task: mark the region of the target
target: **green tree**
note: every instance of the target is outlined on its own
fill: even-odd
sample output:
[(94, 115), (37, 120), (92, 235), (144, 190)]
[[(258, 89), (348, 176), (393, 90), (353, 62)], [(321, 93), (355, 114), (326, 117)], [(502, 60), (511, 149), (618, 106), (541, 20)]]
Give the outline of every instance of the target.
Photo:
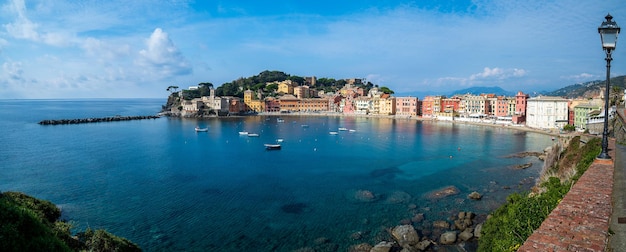
[(172, 85), (170, 86), (165, 90), (168, 91), (171, 93), (172, 93), (176, 92), (179, 87), (177, 86)]
[(565, 131), (571, 132), (575, 130), (575, 126), (573, 125), (568, 124), (564, 126), (563, 129)]
[(296, 83), (300, 85), (303, 85), (305, 82), (305, 78), (298, 76), (291, 76), (287, 79), (290, 80), (291, 80), (291, 81)]
[(394, 94), (394, 91), (393, 91), (387, 87), (385, 86), (382, 87), (381, 86), (379, 90), (384, 93), (387, 94)]

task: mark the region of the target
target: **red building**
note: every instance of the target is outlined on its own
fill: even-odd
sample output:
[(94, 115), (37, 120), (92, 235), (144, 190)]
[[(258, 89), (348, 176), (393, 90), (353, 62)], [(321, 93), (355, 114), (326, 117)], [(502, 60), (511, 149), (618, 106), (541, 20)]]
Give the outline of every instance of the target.
[(516, 124), (520, 124), (525, 123), (526, 119), (526, 113), (527, 101), (529, 97), (528, 94), (525, 94), (520, 91), (519, 90), (515, 97), (516, 101), (515, 112), (515, 114), (512, 119), (512, 122)]

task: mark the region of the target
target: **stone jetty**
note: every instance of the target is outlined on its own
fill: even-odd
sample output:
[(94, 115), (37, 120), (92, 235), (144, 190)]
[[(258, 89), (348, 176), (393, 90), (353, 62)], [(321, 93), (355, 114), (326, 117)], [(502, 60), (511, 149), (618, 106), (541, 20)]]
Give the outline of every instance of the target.
[(73, 124), (93, 123), (100, 122), (105, 122), (126, 121), (135, 120), (152, 119), (156, 119), (161, 117), (157, 115), (152, 116), (117, 116), (111, 117), (93, 118), (71, 119), (47, 120), (42, 120), (37, 124), (44, 125), (52, 125)]

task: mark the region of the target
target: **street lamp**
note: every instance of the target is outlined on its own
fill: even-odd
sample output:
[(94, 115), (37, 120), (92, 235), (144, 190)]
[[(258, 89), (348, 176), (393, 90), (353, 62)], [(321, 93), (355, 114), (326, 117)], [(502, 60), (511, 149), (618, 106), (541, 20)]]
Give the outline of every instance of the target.
[(610, 72), (611, 52), (615, 49), (618, 35), (620, 31), (620, 29), (616, 22), (612, 20), (613, 17), (609, 14), (605, 17), (606, 21), (602, 22), (601, 26), (597, 29), (600, 34), (603, 49), (606, 53), (606, 57), (605, 59), (607, 63), (605, 95), (604, 126), (602, 141), (602, 149), (601, 153), (597, 157), (597, 159), (611, 159), (608, 153), (608, 119), (609, 102)]

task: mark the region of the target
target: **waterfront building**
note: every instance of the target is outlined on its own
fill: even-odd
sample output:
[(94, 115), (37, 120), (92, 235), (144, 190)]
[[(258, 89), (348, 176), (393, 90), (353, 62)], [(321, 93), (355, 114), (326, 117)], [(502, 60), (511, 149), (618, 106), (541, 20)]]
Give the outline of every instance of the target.
[(465, 116), (480, 118), (487, 116), (489, 112), (489, 102), (486, 95), (476, 95), (468, 94), (463, 96), (463, 103), (465, 103), (465, 110), (464, 112)]
[(522, 124), (526, 122), (527, 104), (527, 100), (529, 99), (529, 95), (524, 93), (520, 91), (519, 90), (515, 97), (515, 111), (513, 115), (512, 122), (515, 124)]
[(573, 124), (577, 130), (583, 131), (588, 128), (586, 127), (590, 117), (597, 117), (600, 113), (602, 106), (596, 105), (589, 103), (584, 104), (579, 104), (574, 107), (574, 122)]
[(355, 99), (351, 96), (346, 96), (348, 97), (343, 97), (340, 102), (340, 111), (344, 114), (354, 114), (355, 110), (355, 108), (353, 99)]
[(420, 114), (425, 117), (429, 117), (438, 115), (439, 113), (443, 111), (442, 106), (442, 99), (446, 97), (440, 96), (426, 96), (421, 102)]
[(396, 116), (418, 116), (419, 114), (418, 98), (416, 97), (396, 97)]
[(298, 106), (298, 111), (307, 112), (325, 112), (329, 111), (329, 104), (328, 99), (324, 98), (306, 98), (304, 99), (300, 99), (299, 108)]
[(329, 111), (332, 112), (339, 112), (339, 113), (343, 111), (342, 108), (343, 105), (342, 104), (343, 97), (335, 94), (336, 95), (328, 95), (326, 96), (328, 100), (329, 107)]
[(461, 102), (460, 98), (455, 96), (455, 97), (441, 99), (441, 110), (443, 113), (457, 115), (459, 112)]
[(530, 98), (527, 100), (526, 121), (526, 126), (533, 128), (546, 129), (562, 129), (568, 122), (568, 105), (569, 101), (567, 99), (559, 97), (541, 96)]
[(265, 111), (268, 112), (280, 112), (280, 108), (281, 108), (279, 100), (273, 97), (269, 97), (264, 100), (265, 104)]
[(383, 94), (379, 100), (379, 112), (377, 112), (381, 115), (395, 115), (396, 113), (396, 98), (391, 96), (390, 94)]
[(188, 114), (190, 114), (197, 113), (201, 107), (203, 107), (204, 104), (200, 98), (194, 98), (196, 99), (188, 100), (183, 100), (181, 104), (182, 105), (182, 109), (181, 114), (184, 116)]
[(300, 99), (292, 95), (287, 94), (280, 97), (279, 96), (280, 110), (282, 112), (295, 112), (299, 111), (300, 107)]
[(373, 109), (373, 103), (371, 97), (359, 96), (354, 99), (355, 109), (355, 114), (364, 115), (366, 115), (370, 113)]
[(515, 115), (516, 107), (516, 98), (514, 97), (505, 97), (507, 101), (508, 112), (507, 113), (508, 116), (511, 117)]
[(265, 102), (261, 100), (255, 99), (254, 98), (254, 91), (248, 89), (248, 90), (244, 91), (244, 104), (246, 105), (244, 111), (247, 112), (261, 112), (265, 111)]

